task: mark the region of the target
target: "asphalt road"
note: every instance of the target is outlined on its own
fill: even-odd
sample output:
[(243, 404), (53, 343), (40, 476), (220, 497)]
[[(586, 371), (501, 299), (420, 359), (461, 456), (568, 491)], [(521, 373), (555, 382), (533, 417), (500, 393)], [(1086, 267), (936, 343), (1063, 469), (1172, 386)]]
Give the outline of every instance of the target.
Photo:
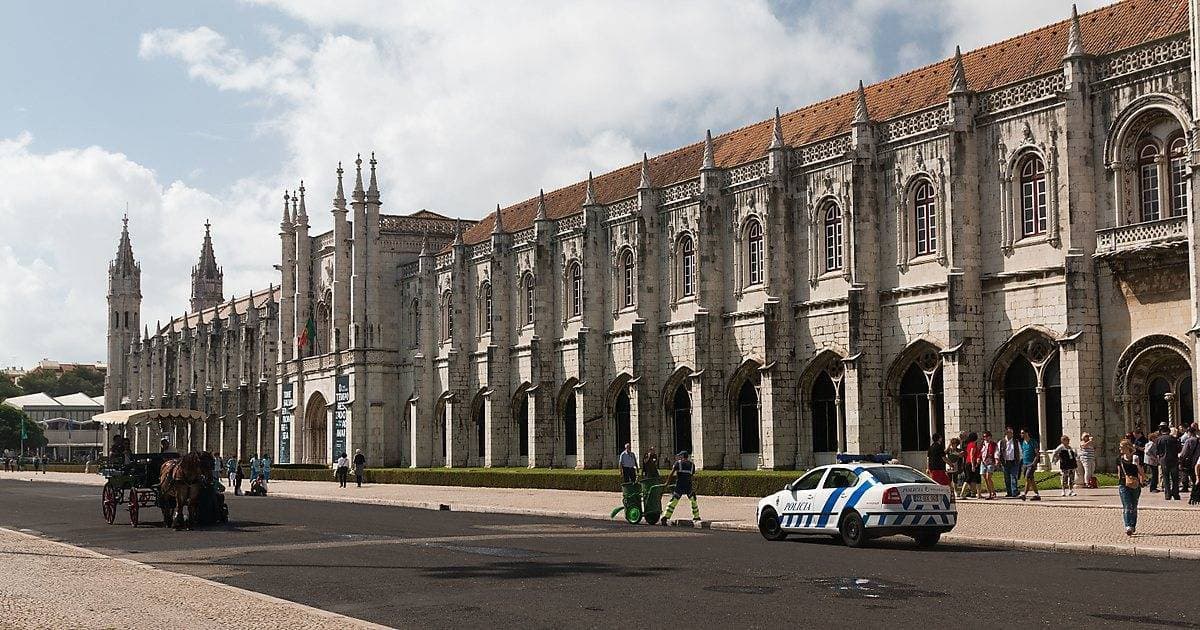
[(904, 538), (886, 539), (867, 549), (849, 549), (822, 538), (769, 543), (755, 534), (627, 525), (619, 523), (424, 510), (274, 498), (230, 497), (231, 523), (227, 526), (187, 532), (124, 524), (107, 525), (101, 518), (98, 487), (0, 480), (0, 524), (120, 557), (129, 557), (168, 570), (196, 575), (382, 624), (400, 627), (672, 627), (844, 627), (869, 623), (877, 627), (961, 627), (980, 615), (992, 616), (998, 626), (1126, 626), (1200, 629), (1200, 600), (1194, 596), (1198, 564), (1193, 561), (972, 549), (947, 545), (921, 551)]

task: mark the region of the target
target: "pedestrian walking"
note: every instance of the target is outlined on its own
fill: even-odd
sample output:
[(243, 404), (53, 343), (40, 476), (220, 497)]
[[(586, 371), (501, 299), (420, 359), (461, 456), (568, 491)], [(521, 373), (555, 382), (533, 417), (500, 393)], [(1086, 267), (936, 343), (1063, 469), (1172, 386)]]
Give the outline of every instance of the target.
[(1136, 533), (1138, 503), (1144, 479), (1140, 458), (1136, 453), (1136, 446), (1129, 440), (1122, 440), (1120, 444), (1120, 453), (1117, 463), (1119, 482), (1118, 490), (1123, 509), (1123, 518), (1126, 536), (1132, 536)]
[(1053, 450), (1051, 458), (1052, 463), (1058, 463), (1061, 477), (1062, 496), (1076, 496), (1074, 489), (1075, 484), (1076, 470), (1078, 466), (1078, 454), (1070, 445), (1070, 438), (1065, 435), (1060, 438), (1060, 444)]
[(236, 486), (236, 480), (238, 464), (238, 460), (236, 456), (230, 456), (226, 462), (225, 467), (229, 485), (232, 488)]
[(341, 488), (345, 488), (347, 483), (347, 478), (349, 470), (350, 464), (347, 454), (343, 452), (339, 457), (334, 466), (335, 476)]
[[(1023, 428), (1021, 434), (1021, 456), (1022, 474), (1025, 479), (1024, 490), (1021, 495), (1022, 500), (1026, 499), (1036, 501), (1041, 500), (1035, 477), (1039, 452), (1039, 440)], [(1030, 492), (1034, 493), (1032, 497), (1027, 496)]]
[(1153, 449), (1159, 460), (1161, 471), (1162, 488), (1164, 495), (1164, 500), (1180, 500), (1179, 481), (1179, 457), (1181, 450), (1181, 443), (1175, 431), (1168, 430), (1167, 425), (1163, 424), (1160, 428), (1160, 434), (1153, 444)]
[(1079, 449), (1079, 462), (1082, 469), (1083, 480), (1083, 486), (1087, 488), (1096, 488), (1098, 485), (1095, 474), (1096, 448), (1094, 438), (1090, 433), (1084, 432), (1081, 436), (1081, 441)]
[(987, 493), (986, 499), (991, 500), (996, 498), (993, 475), (999, 467), (998, 452), (998, 444), (993, 440), (990, 431), (985, 430), (980, 438), (980, 472), (984, 487)]
[(361, 449), (356, 449), (356, 454), (353, 460), (354, 473), (356, 478), (357, 487), (362, 487), (364, 473), (365, 471), (365, 457), (362, 453)]
[(638, 457), (632, 452), (630, 443), (626, 443), (623, 450), (619, 455), (618, 460), (619, 468), (622, 474), (623, 483), (631, 483), (636, 482), (638, 465)]
[(960, 496), (967, 497), (978, 497), (978, 487), (981, 479), (980, 470), (980, 458), (978, 433), (973, 432), (968, 433), (961, 468), (961, 474), (963, 481)]
[(701, 521), (696, 495), (694, 488), (693, 479), (695, 472), (695, 464), (689, 459), (688, 451), (679, 451), (665, 484), (670, 486), (672, 479), (676, 480), (671, 500), (663, 517), (662, 524), (667, 526), (680, 498), (684, 496), (688, 497), (692, 508), (693, 522)]
[(963, 454), (960, 439), (957, 437), (951, 437), (944, 451), (944, 458), (946, 465), (946, 474), (950, 481), (951, 488), (954, 489), (958, 487), (961, 476)]
[(998, 453), (1004, 476), (1006, 498), (1016, 498), (1019, 493), (1019, 475), (1021, 464), (1021, 456), (1020, 441), (1015, 438), (1013, 427), (1009, 426), (1005, 431), (1005, 436), (998, 445)]
[(931, 438), (931, 444), (927, 452), (927, 475), (934, 481), (942, 485), (949, 486), (953, 491), (953, 485), (947, 473), (946, 456), (946, 451), (941, 434), (935, 433)]
[(642, 470), (643, 478), (648, 479), (656, 479), (660, 477), (658, 468), (659, 460), (655, 447), (650, 446), (642, 462)]
[(242, 492), (241, 488), (244, 477), (244, 471), (239, 461), (237, 462), (235, 476), (235, 496), (240, 496)]
[(265, 483), (269, 484), (271, 469), (271, 460), (269, 455), (264, 455), (261, 460), (261, 472)]
[[(1146, 472), (1149, 479), (1149, 493), (1155, 493), (1159, 492), (1160, 469), (1160, 462), (1156, 448), (1156, 441), (1160, 434), (1156, 431), (1149, 434), (1147, 437), (1148, 442), (1141, 448), (1139, 454), (1146, 469)], [(1138, 446), (1135, 441), (1135, 448)]]
[(254, 454), (251, 458), (249, 463), (250, 467), (250, 477), (253, 481), (259, 478), (261, 470), (261, 461), (257, 454)]
[(1181, 491), (1187, 492), (1194, 487), (1196, 481), (1195, 468), (1197, 461), (1197, 455), (1200, 448), (1200, 433), (1194, 423), (1186, 429), (1181, 437), (1181, 450), (1179, 458), (1179, 466)]

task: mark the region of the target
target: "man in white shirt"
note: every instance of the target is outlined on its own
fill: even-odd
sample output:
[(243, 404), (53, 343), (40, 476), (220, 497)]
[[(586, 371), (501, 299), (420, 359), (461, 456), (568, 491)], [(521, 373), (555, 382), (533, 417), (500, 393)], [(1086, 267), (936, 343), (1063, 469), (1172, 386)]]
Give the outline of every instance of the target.
[(622, 473), (623, 483), (631, 483), (636, 482), (637, 470), (639, 464), (637, 455), (632, 452), (630, 443), (626, 443), (623, 450), (620, 454), (618, 459), (619, 466)]
[(998, 448), (998, 455), (1004, 474), (1004, 479), (1006, 494), (1006, 498), (1014, 498), (1018, 496), (1019, 489), (1018, 485), (1019, 473), (1021, 465), (1021, 454), (1020, 441), (1015, 438), (1013, 427), (1006, 427), (1004, 438), (1000, 440)]

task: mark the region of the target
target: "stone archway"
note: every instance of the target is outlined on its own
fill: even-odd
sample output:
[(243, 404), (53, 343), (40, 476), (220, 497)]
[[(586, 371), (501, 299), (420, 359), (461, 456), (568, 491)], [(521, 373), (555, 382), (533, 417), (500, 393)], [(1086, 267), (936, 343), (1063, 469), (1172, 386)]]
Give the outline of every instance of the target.
[(576, 467), (577, 461), (579, 440), (578, 403), (576, 393), (578, 382), (576, 378), (571, 378), (561, 387), (556, 403), (558, 422), (558, 432), (561, 437), (561, 445), (563, 457), (563, 465), (569, 468)]
[(327, 401), (321, 392), (314, 392), (309, 398), (305, 408), (305, 462), (312, 464), (329, 464), (328, 451), (328, 432)]
[[(1063, 425), (1059, 368), (1059, 354), (1054, 334), (1049, 330), (1039, 327), (1029, 327), (1020, 331), (1002, 345), (991, 365), (989, 398), (992, 405), (992, 417), (1002, 419), (1005, 427), (1012, 427), (1016, 433), (1024, 429), (1037, 436), (1044, 450), (1056, 444), (1063, 432)], [(992, 427), (998, 431), (1002, 427)]]
[[(530, 449), (529, 433), (530, 421), (530, 394), (531, 384), (525, 383), (518, 388), (512, 399), (511, 411), (513, 422), (513, 435), (516, 448), (509, 451), (515, 453), (515, 464), (521, 466), (527, 465)], [(510, 461), (514, 458), (510, 457)]]
[(470, 408), (471, 420), (471, 447), (469, 451), (468, 460), (469, 465), (478, 466), (483, 466), (486, 460), (487, 434), (484, 391), (482, 390), (475, 395)]
[(743, 362), (730, 379), (728, 390), (730, 417), (728, 425), (734, 429), (734, 434), (737, 438), (733, 445), (740, 457), (740, 468), (751, 469), (759, 467), (763, 464), (762, 425), (762, 415), (761, 394), (759, 390), (761, 376), (760, 373), (761, 363), (752, 359)]
[(1151, 422), (1160, 420), (1165, 415), (1169, 424), (1176, 426), (1183, 417), (1192, 415), (1190, 382), (1192, 370), (1187, 344), (1172, 335), (1147, 335), (1132, 343), (1122, 354), (1118, 361), (1113, 389), (1115, 402), (1122, 411), (1125, 432), (1141, 429), (1149, 433), (1155, 429)]
[(802, 372), (798, 382), (797, 427), (797, 461), (813, 465), (830, 463), (837, 451), (844, 451), (848, 440), (843, 385), (845, 377), (844, 356), (837, 351), (826, 349), (817, 353)]
[(889, 367), (885, 381), (885, 388), (890, 401), (888, 405), (888, 421), (885, 435), (889, 441), (884, 447), (894, 444), (916, 464), (920, 453), (929, 447), (932, 435), (943, 432), (942, 365), (939, 347), (924, 339), (918, 339), (905, 348)]

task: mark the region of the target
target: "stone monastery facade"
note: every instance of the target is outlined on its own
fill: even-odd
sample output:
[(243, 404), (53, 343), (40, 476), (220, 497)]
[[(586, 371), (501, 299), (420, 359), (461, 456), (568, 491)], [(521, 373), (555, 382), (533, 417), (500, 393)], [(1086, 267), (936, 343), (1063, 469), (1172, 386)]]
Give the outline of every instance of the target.
[[(255, 447), (290, 462), (321, 462), (359, 447), (375, 465), (609, 467), (626, 441), (637, 450), (690, 451), (701, 468), (793, 468), (828, 462), (836, 451), (892, 450), (919, 467), (932, 433), (1025, 426), (1052, 447), (1060, 436), (1091, 432), (1107, 452), (1131, 428), (1190, 421), (1196, 403), (1199, 268), (1193, 190), (1196, 174), (1197, 0), (1127, 0), (748, 126), (503, 208), (474, 224), (423, 212), (402, 217), (382, 215), (373, 157), (365, 189), (360, 159), (348, 211), (339, 168), (333, 232), (309, 237), (304, 197), (284, 199), (280, 285), (234, 305), (211, 304), (144, 339), (119, 327), (109, 355), (112, 379), (135, 373), (105, 404), (159, 404), (163, 382), (176, 402), (207, 405), (221, 436), (249, 430)], [(171, 346), (198, 335), (253, 361), (212, 363), (193, 394), (172, 364)]]

